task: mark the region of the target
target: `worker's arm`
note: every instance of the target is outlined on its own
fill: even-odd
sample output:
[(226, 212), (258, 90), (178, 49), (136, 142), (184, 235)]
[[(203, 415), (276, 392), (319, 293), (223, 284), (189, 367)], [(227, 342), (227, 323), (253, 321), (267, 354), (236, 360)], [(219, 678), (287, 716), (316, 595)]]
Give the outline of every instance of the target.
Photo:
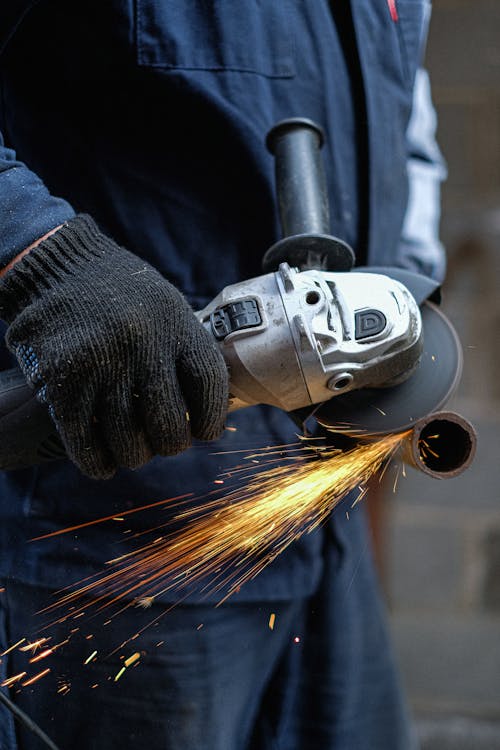
[(210, 441), (222, 433), (228, 400), (228, 376), (224, 360), (212, 336), (204, 329), (179, 291), (148, 264), (107, 237), (89, 216), (76, 216), (67, 202), (53, 197), (36, 175), (2, 145), (0, 183), (0, 269), (0, 318), (9, 324), (6, 341), (40, 400), (46, 403), (70, 458), (85, 473), (95, 478), (110, 478), (119, 467), (138, 468), (157, 454), (172, 455), (189, 447), (192, 437)]
[(446, 177), (446, 169), (443, 158), (436, 141), (436, 115), (433, 107), (428, 76), (425, 70), (421, 69), (417, 73), (414, 90), (412, 112), (407, 132), (408, 156), (407, 164), (409, 184), (409, 198), (398, 255), (398, 264), (404, 267), (424, 274), (440, 281), (445, 277), (446, 262), (444, 249), (439, 239), (440, 201), (440, 192), (441, 184)]
[(14, 151), (6, 147), (0, 132), (0, 268), (4, 268), (20, 254), (54, 229), (75, 216), (75, 212), (68, 202), (51, 194), (40, 178), (22, 162), (18, 160)]

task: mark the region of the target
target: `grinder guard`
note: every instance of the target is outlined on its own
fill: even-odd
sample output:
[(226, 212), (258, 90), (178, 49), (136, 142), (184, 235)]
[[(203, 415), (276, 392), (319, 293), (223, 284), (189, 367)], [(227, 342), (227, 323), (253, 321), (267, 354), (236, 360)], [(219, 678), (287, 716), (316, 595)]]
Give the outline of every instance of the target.
[(300, 411), (302, 421), (313, 415), (320, 424), (328, 429), (361, 438), (381, 436), (411, 429), (417, 421), (443, 408), (456, 390), (461, 376), (463, 360), (462, 350), (456, 331), (443, 313), (433, 303), (426, 301), (421, 308), (424, 336), (424, 349), (416, 369), (408, 380), (392, 387), (382, 388), (370, 388), (340, 396), (331, 403), (324, 403), (312, 412)]

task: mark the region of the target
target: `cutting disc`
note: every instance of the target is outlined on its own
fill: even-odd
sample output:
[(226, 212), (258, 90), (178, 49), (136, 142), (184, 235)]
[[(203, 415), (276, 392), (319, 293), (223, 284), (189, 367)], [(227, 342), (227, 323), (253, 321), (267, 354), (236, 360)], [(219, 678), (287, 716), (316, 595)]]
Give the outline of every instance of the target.
[(310, 414), (322, 425), (332, 430), (355, 436), (373, 436), (404, 431), (411, 428), (416, 421), (443, 407), (454, 392), (460, 379), (462, 368), (462, 349), (457, 335), (451, 324), (441, 311), (431, 302), (425, 302), (421, 307), (424, 342), (424, 351), (415, 370), (408, 380), (394, 387), (364, 389), (350, 392), (333, 398), (322, 404)]

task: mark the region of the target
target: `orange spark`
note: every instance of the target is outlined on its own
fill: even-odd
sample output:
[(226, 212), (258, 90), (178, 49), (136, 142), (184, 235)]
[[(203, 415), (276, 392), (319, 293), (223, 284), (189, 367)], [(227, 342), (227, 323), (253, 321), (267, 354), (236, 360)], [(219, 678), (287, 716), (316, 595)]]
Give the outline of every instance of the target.
[[(78, 606), (71, 617), (80, 617), (91, 608), (98, 612), (123, 602), (115, 615), (134, 604), (152, 599), (167, 591), (176, 591), (181, 595), (196, 585), (201, 592), (223, 592), (221, 602), (259, 573), (301, 535), (312, 531), (324, 522), (334, 507), (355, 487), (366, 482), (398, 448), (406, 434), (388, 436), (378, 441), (362, 444), (345, 452), (326, 446), (320, 452), (315, 445), (304, 445), (300, 454), (283, 461), (276, 455), (267, 467), (248, 465), (232, 472), (239, 479), (236, 488), (226, 494), (179, 511), (168, 523), (186, 522), (180, 532), (172, 532), (116, 559), (106, 571), (82, 582), (46, 608), (45, 612), (73, 605), (82, 597), (92, 595), (92, 601)], [(353, 505), (360, 501), (367, 490), (362, 490)], [(286, 446), (277, 446), (283, 453)]]
[(30, 651), (34, 654), (39, 648), (51, 639), (44, 637), (32, 642), (29, 642), (24, 646), (19, 649), (21, 652), (25, 652)]
[(153, 595), (148, 597), (144, 597), (137, 600), (137, 606), (144, 608), (142, 609), (147, 609), (151, 607), (153, 604), (155, 599)]
[(64, 680), (61, 680), (59, 686), (56, 693), (65, 695), (70, 692), (71, 688), (71, 683)]
[(54, 653), (54, 649), (50, 648), (45, 650), (36, 656), (32, 657), (33, 658), (29, 659), (29, 663), (35, 663), (45, 658), (53, 653)]
[[(30, 539), (31, 542), (38, 541), (64, 534), (103, 522), (109, 520), (114, 520), (117, 514), (113, 514), (80, 524), (62, 529)], [(166, 499), (143, 506), (120, 512), (120, 516), (130, 515), (132, 514), (164, 505), (172, 504), (173, 501), (177, 501), (192, 497), (192, 493), (187, 493), (174, 498)]]
[(1, 687), (10, 687), (14, 684), (21, 680), (28, 673), (25, 671), (18, 673), (18, 674), (6, 679), (1, 683)]
[(48, 668), (27, 680), (22, 683), (22, 687), (26, 687), (35, 683), (39, 680), (41, 679), (49, 673), (52, 669)]
[(139, 660), (141, 655), (139, 652), (136, 652), (133, 654), (124, 661), (124, 666), (127, 667), (131, 666), (133, 664)]
[(0, 658), (6, 655), (15, 649), (27, 639), (23, 638), (8, 648), (0, 654)]

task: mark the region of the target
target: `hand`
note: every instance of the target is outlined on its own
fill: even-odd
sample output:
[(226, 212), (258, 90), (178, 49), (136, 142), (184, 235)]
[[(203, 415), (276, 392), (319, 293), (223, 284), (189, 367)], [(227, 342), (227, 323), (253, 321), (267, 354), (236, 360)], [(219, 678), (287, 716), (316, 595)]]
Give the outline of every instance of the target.
[(0, 316), (10, 324), (6, 338), (9, 348), (15, 353), (29, 383), (35, 388), (39, 399), (46, 402), (71, 460), (87, 475), (101, 479), (112, 477), (119, 465), (135, 469), (157, 454), (173, 455), (189, 447), (192, 437), (208, 441), (217, 438), (223, 430), (228, 394), (228, 377), (223, 357), (209, 333), (201, 326), (182, 294), (147, 263), (122, 248), (100, 232), (90, 216), (77, 216), (27, 254), (0, 280)]

